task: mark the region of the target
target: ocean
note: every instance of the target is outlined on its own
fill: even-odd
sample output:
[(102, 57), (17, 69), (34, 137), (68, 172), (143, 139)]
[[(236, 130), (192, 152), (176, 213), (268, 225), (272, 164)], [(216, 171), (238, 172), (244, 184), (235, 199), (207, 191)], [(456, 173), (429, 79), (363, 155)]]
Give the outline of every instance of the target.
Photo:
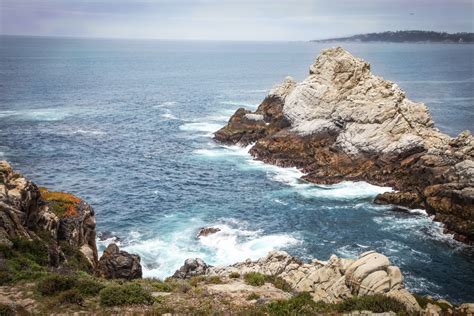
[[(369, 250), (376, 250), (388, 256), (404, 273), (406, 286), (414, 292), (441, 297), (457, 302), (474, 301), (474, 250), (443, 234), (441, 225), (432, 221), (422, 210), (405, 213), (371, 203), (377, 193), (392, 190), (360, 182), (346, 182), (329, 186), (312, 185), (298, 180), (302, 173), (294, 168), (281, 168), (254, 161), (245, 148), (219, 145), (212, 140), (212, 133), (222, 127), (238, 107), (255, 109), (273, 85), (290, 75), (299, 81), (307, 77), (309, 66), (322, 49), (337, 45), (305, 42), (229, 42), (81, 39), (1, 36), (0, 41), (0, 159), (7, 159), (14, 167), (39, 185), (54, 190), (69, 191), (85, 199), (96, 209), (99, 251), (115, 238), (125, 250), (141, 255), (145, 276), (163, 278), (172, 274), (188, 257), (200, 257), (210, 264), (229, 264), (249, 258), (256, 259), (275, 249), (284, 250), (303, 259), (327, 259), (332, 254), (350, 258)], [(343, 48), (371, 63), (373, 73), (395, 82), (405, 90), (409, 98), (426, 103), (439, 129), (453, 136), (466, 129), (474, 130), (474, 45), (430, 44), (342, 44)], [(221, 232), (196, 240), (196, 231), (203, 226), (218, 226)]]

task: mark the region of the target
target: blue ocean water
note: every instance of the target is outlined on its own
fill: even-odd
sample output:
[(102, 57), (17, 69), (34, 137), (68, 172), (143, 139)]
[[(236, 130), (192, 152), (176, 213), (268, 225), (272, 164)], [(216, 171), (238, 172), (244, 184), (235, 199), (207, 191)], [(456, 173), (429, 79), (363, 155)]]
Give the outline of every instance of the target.
[[(248, 258), (258, 258), (273, 249), (282, 249), (300, 257), (326, 259), (332, 254), (350, 258), (372, 248), (385, 254), (404, 271), (406, 285), (415, 292), (443, 297), (455, 301), (474, 301), (474, 251), (441, 233), (443, 228), (421, 212), (410, 214), (396, 212), (388, 207), (375, 206), (371, 202), (377, 193), (389, 190), (364, 183), (344, 183), (332, 186), (318, 186), (300, 182), (298, 169), (273, 167), (252, 160), (245, 148), (219, 146), (211, 140), (212, 133), (221, 127), (238, 107), (256, 108), (271, 87), (289, 74), (301, 81), (307, 74), (308, 68), (320, 50), (334, 44), (292, 43), (153, 41), (9, 37), (0, 37), (0, 159), (7, 159), (19, 170), (40, 185), (56, 190), (69, 191), (87, 200), (96, 210), (98, 231), (117, 235), (123, 248), (141, 254), (145, 276), (169, 277), (188, 257), (200, 257), (212, 264), (228, 264)], [(426, 102), (439, 128), (453, 136), (465, 129), (473, 130), (474, 70), (474, 45), (415, 44), (343, 44), (346, 49), (370, 62), (373, 72), (398, 83), (413, 100)], [(209, 225), (221, 227), (221, 232), (199, 240), (194, 237), (198, 228)], [(99, 242), (102, 250), (111, 239)]]

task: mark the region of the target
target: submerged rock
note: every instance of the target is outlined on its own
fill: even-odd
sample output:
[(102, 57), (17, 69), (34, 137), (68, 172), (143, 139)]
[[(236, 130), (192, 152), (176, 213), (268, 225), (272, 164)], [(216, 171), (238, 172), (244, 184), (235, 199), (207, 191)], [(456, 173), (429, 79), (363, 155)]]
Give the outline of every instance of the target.
[(202, 236), (204, 236), (204, 237), (218, 232), (222, 230), (221, 229), (217, 227), (204, 227), (199, 229), (197, 235), (196, 233), (196, 238), (198, 238)]
[(111, 243), (106, 249), (100, 259), (97, 266), (96, 273), (99, 276), (108, 279), (126, 279), (128, 280), (140, 278), (142, 277), (142, 268), (140, 262), (140, 258), (138, 255), (130, 254), (127, 252), (119, 249), (118, 245)]
[(467, 130), (454, 139), (436, 129), (425, 104), (411, 101), (397, 85), (371, 73), (369, 64), (339, 47), (324, 50), (310, 67), (309, 76), (299, 84), (289, 77), (280, 85), (274, 87), (255, 112), (239, 108), (225, 126), (214, 134), (215, 140), (228, 144), (253, 145), (249, 152), (257, 159), (280, 166), (301, 168), (306, 173), (305, 180), (315, 183), (332, 184), (344, 181), (366, 181), (373, 184), (392, 187), (398, 191), (377, 196), (376, 203), (395, 204), (412, 208), (423, 208), (437, 220), (443, 222), (448, 230), (454, 232), (456, 239), (471, 243), (474, 239), (474, 139)]

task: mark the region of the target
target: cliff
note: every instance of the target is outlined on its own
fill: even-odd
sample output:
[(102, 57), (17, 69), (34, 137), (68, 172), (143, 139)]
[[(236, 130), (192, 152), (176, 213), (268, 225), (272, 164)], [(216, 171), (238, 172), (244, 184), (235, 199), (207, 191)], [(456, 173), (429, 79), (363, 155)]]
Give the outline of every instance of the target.
[(90, 272), (97, 265), (98, 259), (96, 243), (96, 224), (94, 211), (89, 204), (71, 194), (60, 192), (51, 192), (44, 188), (39, 188), (20, 174), (13, 171), (10, 165), (5, 161), (0, 161), (0, 245), (7, 248), (13, 247), (16, 240), (34, 241), (47, 248), (48, 265), (52, 267), (58, 267), (62, 265), (68, 265), (70, 261), (74, 261)]
[(411, 208), (423, 208), (437, 220), (444, 223), (447, 231), (454, 233), (456, 239), (469, 243), (474, 242), (474, 139), (468, 130), (453, 138), (437, 130), (425, 104), (410, 101), (397, 85), (371, 73), (369, 64), (339, 47), (323, 50), (309, 70), (309, 76), (299, 84), (289, 77), (281, 84), (274, 87), (255, 112), (239, 108), (230, 119), (227, 125), (214, 134), (215, 140), (228, 144), (253, 145), (250, 152), (256, 159), (281, 166), (301, 168), (306, 174), (303, 179), (314, 183), (331, 184), (346, 180), (353, 181), (366, 181), (377, 185), (390, 186), (399, 191), (377, 196), (375, 203), (394, 204)]

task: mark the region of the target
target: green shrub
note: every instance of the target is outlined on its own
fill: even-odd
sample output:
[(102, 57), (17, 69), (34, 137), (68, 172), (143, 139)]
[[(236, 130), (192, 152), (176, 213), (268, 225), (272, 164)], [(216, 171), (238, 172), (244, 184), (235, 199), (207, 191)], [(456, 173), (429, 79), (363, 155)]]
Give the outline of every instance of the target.
[(209, 284), (221, 284), (223, 283), (220, 277), (218, 276), (211, 276), (206, 279), (206, 283)]
[(256, 293), (252, 293), (247, 296), (247, 300), (256, 300), (260, 298), (260, 295)]
[(389, 312), (390, 311), (397, 313), (397, 314), (406, 312), (406, 309), (404, 305), (398, 301), (392, 298), (379, 294), (375, 295), (354, 297), (343, 301), (336, 306), (337, 310), (341, 312), (345, 311), (364, 310), (368, 310), (377, 313)]
[(47, 245), (41, 240), (29, 240), (22, 238), (15, 238), (11, 240), (13, 244), (12, 250), (16, 252), (15, 256), (20, 256), (28, 259), (36, 263), (41, 266), (46, 266), (49, 262)]
[(200, 283), (201, 283), (205, 282), (206, 278), (205, 276), (194, 276), (189, 279), (189, 285), (195, 287)]
[(76, 247), (72, 246), (66, 241), (60, 241), (60, 247), (67, 259), (67, 265), (73, 269), (73, 270), (86, 272), (91, 273), (93, 269), (89, 261), (80, 250)]
[(40, 294), (44, 296), (49, 296), (54, 295), (58, 293), (72, 289), (76, 284), (75, 280), (72, 277), (55, 274), (48, 276), (41, 280), (37, 284), (37, 289)]
[(268, 313), (271, 315), (312, 315), (328, 311), (329, 309), (325, 303), (318, 303), (313, 300), (309, 292), (302, 292), (287, 300), (281, 300), (268, 304), (267, 307)]
[(80, 305), (84, 303), (84, 299), (80, 292), (76, 289), (70, 289), (59, 294), (58, 297), (58, 302), (61, 303), (76, 304)]
[(1, 272), (0, 270), (0, 286), (5, 285), (13, 281), (13, 275), (11, 271), (5, 270), (7, 271), (2, 270)]
[(133, 283), (127, 283), (122, 285), (115, 285), (106, 287), (100, 291), (100, 304), (103, 306), (114, 306), (131, 305), (135, 305), (139, 304), (150, 305), (154, 303), (154, 299), (149, 292), (142, 288), (139, 284)]
[(168, 282), (164, 282), (160, 280), (156, 279), (149, 279), (147, 280), (142, 280), (144, 281), (155, 290), (161, 292), (170, 292), (172, 291), (174, 287), (172, 283)]
[(101, 283), (91, 278), (84, 278), (76, 281), (74, 288), (78, 290), (79, 292), (80, 293), (86, 296), (92, 296), (98, 294), (105, 286)]
[(291, 292), (292, 290), (292, 289), (291, 285), (282, 278), (278, 276), (266, 276), (266, 281), (271, 283), (277, 288), (286, 292)]
[(439, 306), (442, 310), (443, 311), (445, 311), (449, 309), (450, 307), (448, 304), (436, 301), (425, 296), (415, 295), (414, 296), (421, 308), (425, 309), (427, 307), (428, 303)]
[(233, 279), (240, 278), (240, 274), (237, 272), (233, 272), (229, 274), (229, 277)]
[(0, 315), (3, 316), (12, 316), (16, 315), (16, 312), (8, 305), (0, 303)]
[(260, 286), (264, 284), (266, 280), (266, 276), (260, 273), (256, 272), (251, 272), (246, 274), (245, 273), (244, 278), (246, 283), (253, 286)]

